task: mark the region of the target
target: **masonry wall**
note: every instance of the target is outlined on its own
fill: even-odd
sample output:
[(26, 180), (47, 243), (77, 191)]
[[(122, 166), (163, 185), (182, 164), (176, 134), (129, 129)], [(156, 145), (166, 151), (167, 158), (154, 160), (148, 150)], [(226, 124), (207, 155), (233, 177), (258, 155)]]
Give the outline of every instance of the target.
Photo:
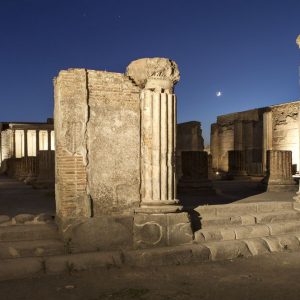
[(0, 165), (1, 169), (0, 169), (2, 172), (6, 171), (6, 160), (12, 157), (13, 155), (13, 134), (12, 130), (8, 129), (7, 130), (1, 131), (1, 158)]
[[(228, 151), (233, 150), (240, 150), (245, 151), (246, 167), (249, 175), (262, 175), (265, 170), (265, 152), (268, 150), (288, 150), (292, 151), (292, 158), (293, 164), (297, 164), (299, 170), (299, 142), (297, 121), (298, 115), (298, 108), (300, 101), (299, 101), (255, 109), (243, 112), (234, 113), (217, 117), (217, 122), (212, 125), (211, 136), (211, 148), (213, 168), (216, 170), (228, 172)], [(263, 123), (268, 119), (263, 116), (271, 113), (270, 124)]]
[(182, 151), (204, 151), (204, 141), (202, 135), (201, 123), (197, 121), (191, 121), (177, 124), (176, 129), (177, 134), (176, 147), (176, 176), (178, 181), (182, 175), (182, 170), (181, 155)]
[(297, 164), (297, 168), (299, 171), (299, 146), (298, 123), (297, 119), (298, 117), (298, 108), (300, 104), (300, 100), (299, 102), (290, 103), (274, 106), (272, 108), (272, 123), (273, 129), (272, 142), (272, 146), (273, 150), (288, 150), (292, 151), (292, 163)]
[(140, 125), (139, 90), (124, 74), (80, 69), (70, 69), (65, 71), (61, 71), (55, 81), (55, 124), (56, 146), (56, 201), (58, 216), (62, 218), (78, 218), (112, 214), (116, 212), (123, 213), (131, 208), (138, 206), (140, 199), (139, 191), (140, 185)]

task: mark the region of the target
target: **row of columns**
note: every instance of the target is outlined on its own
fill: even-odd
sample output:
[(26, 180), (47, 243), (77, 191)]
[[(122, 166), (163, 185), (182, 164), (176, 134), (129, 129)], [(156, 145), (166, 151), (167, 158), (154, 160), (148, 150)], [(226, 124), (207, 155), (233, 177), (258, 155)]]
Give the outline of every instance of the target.
[[(18, 130), (13, 130), (13, 141), (12, 139), (13, 145), (12, 144), (13, 149), (14, 157), (18, 157), (19, 156), (24, 157), (28, 157), (28, 131), (35, 131), (35, 147), (36, 145), (35, 155), (29, 155), (32, 156), (36, 156), (39, 150), (49, 150), (47, 151), (55, 150), (54, 147), (54, 131), (52, 130), (42, 130), (22, 129), (16, 129)], [(43, 131), (47, 132), (47, 149), (40, 149), (40, 140), (39, 133)], [(20, 145), (17, 142), (17, 137), (16, 133), (19, 131), (23, 131), (21, 137), (20, 135), (21, 141)], [(20, 147), (20, 155), (18, 155), (18, 148)], [(53, 148), (52, 145), (52, 138), (53, 140)], [(23, 142), (24, 140), (24, 144), (23, 146)]]

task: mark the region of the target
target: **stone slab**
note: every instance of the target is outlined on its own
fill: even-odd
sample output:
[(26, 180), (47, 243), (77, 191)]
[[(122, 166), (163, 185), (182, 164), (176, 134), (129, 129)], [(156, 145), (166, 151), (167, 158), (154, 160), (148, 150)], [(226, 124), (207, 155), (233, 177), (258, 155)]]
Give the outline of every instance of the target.
[(193, 234), (190, 219), (188, 213), (155, 214), (145, 214), (139, 213), (134, 215), (134, 224), (133, 228), (134, 242), (134, 248), (139, 249), (151, 247), (155, 247), (172, 246), (184, 244), (191, 243), (193, 239)]

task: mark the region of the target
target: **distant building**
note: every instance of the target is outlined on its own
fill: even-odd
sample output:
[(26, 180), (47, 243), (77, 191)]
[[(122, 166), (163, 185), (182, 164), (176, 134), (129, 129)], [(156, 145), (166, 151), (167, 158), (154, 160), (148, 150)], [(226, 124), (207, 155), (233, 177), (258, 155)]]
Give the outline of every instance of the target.
[(299, 169), (299, 145), (298, 122), (298, 109), (300, 101), (291, 102), (240, 112), (223, 115), (217, 117), (217, 122), (211, 126), (211, 142), (212, 166), (215, 171), (221, 171), (228, 172), (230, 168), (229, 163), (229, 153), (233, 151), (241, 151), (243, 159), (245, 160), (245, 172), (249, 175), (264, 175), (266, 170), (266, 154), (267, 150), (288, 150), (292, 151), (292, 161), (295, 169)]

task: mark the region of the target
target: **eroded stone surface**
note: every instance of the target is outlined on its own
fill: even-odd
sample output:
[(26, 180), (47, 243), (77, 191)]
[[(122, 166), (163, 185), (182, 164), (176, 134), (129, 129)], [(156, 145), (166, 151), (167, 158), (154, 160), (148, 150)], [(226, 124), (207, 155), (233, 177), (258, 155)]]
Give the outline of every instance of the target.
[(180, 77), (179, 71), (176, 62), (166, 58), (157, 58), (145, 58), (139, 59), (134, 61), (129, 64), (126, 71), (126, 75), (133, 79), (136, 84), (142, 88), (154, 88), (160, 85), (162, 87), (168, 89), (172, 89), (174, 84), (175, 84), (179, 81)]
[(191, 227), (190, 221), (187, 213), (156, 214), (145, 214), (139, 213), (134, 216), (134, 225), (133, 229), (134, 239), (134, 247), (138, 249), (143, 248), (170, 246), (179, 245), (192, 242), (193, 237), (193, 233)]

